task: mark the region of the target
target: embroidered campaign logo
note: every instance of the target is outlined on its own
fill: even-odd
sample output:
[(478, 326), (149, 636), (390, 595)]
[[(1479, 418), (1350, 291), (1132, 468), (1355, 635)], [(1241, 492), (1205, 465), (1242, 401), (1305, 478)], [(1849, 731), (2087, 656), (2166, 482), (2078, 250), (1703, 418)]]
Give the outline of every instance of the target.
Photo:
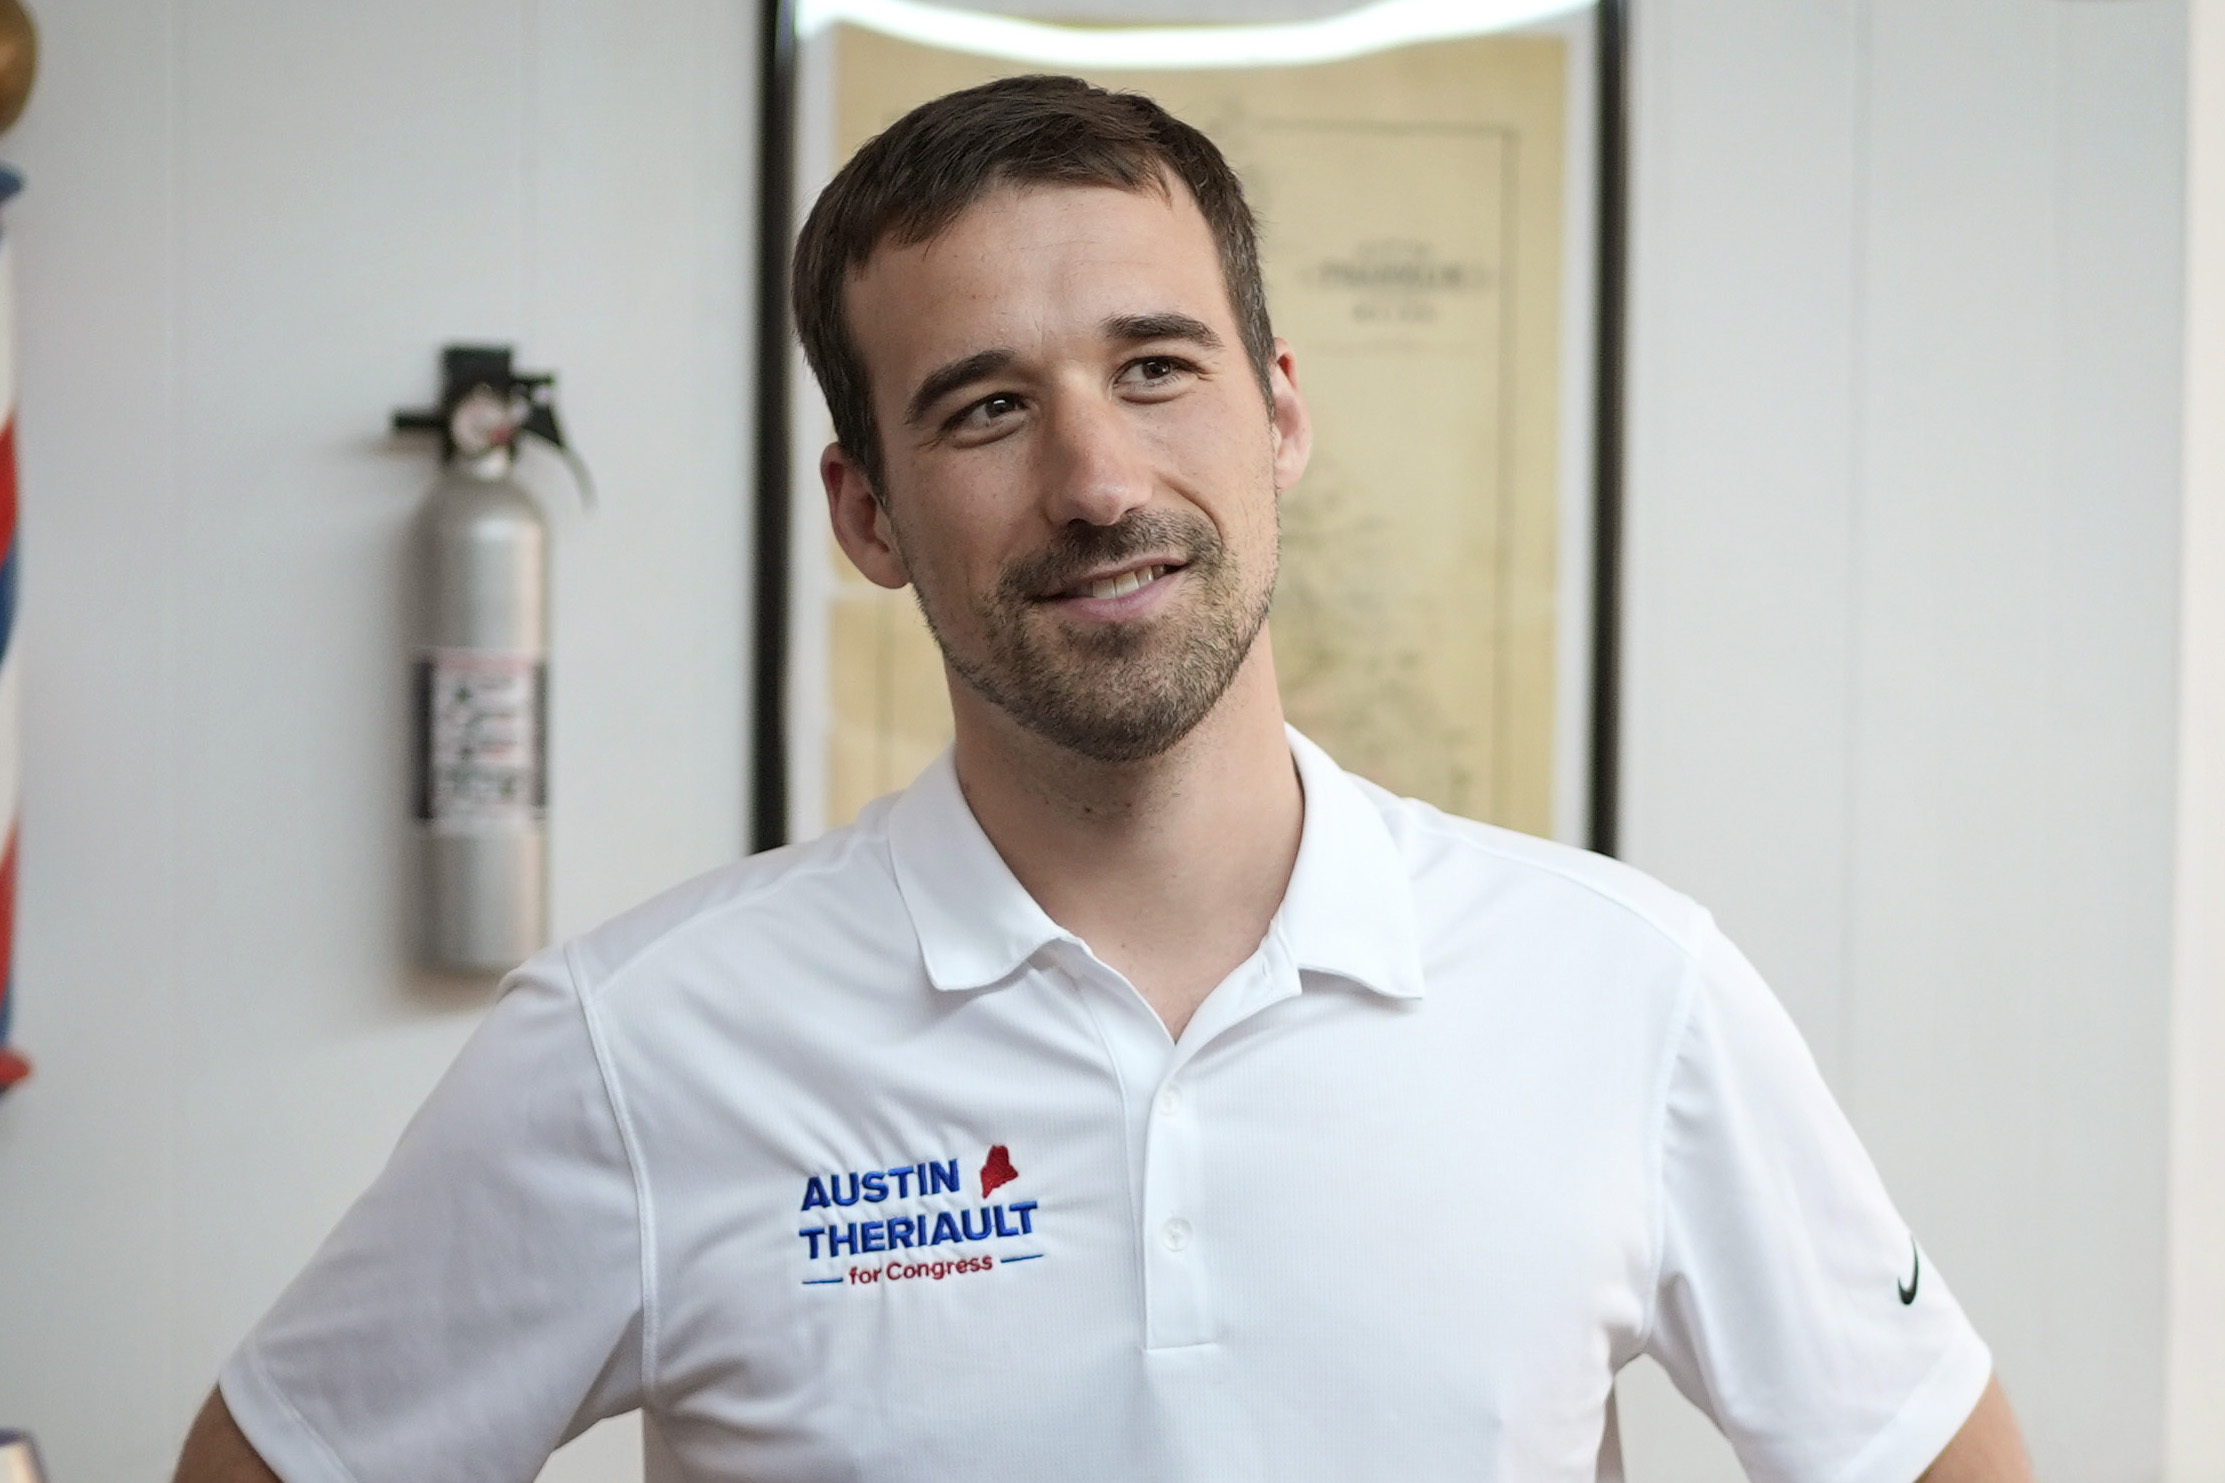
[[(980, 1205), (968, 1208), (960, 1158), (916, 1161), (912, 1164), (807, 1177), (800, 1206), (807, 1223), (797, 1230), (808, 1260), (817, 1263), (849, 1258), (844, 1270), (805, 1278), (804, 1285), (863, 1285), (945, 1279), (1041, 1258), (1037, 1226), (1041, 1206), (1035, 1198), (990, 1200), (1021, 1177), (1007, 1145), (991, 1146), (979, 1170)], [(854, 1209), (859, 1219), (840, 1214)]]

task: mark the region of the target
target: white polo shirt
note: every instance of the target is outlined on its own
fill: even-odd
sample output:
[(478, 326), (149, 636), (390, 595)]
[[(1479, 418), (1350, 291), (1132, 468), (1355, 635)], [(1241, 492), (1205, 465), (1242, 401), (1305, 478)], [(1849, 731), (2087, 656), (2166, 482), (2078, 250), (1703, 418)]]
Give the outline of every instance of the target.
[(1913, 1242), (1784, 1013), (1700, 908), (1622, 865), (1402, 801), (1348, 775), (1293, 732), (1306, 803), (1302, 843), (1286, 898), (1258, 952), (1215, 989), (1177, 1041), (1134, 990), (1027, 896), (972, 818), (947, 757), (852, 828), (700, 879), (524, 966), (400, 1143), (388, 1168), (224, 1369), (222, 1389), (245, 1434), (288, 1483), (531, 1480), (550, 1450), (601, 1417), (641, 1407), (652, 1480), (1197, 1480), (1212, 1483), (1462, 1479), (1589, 1482), (1599, 1469), (1615, 1370), (1646, 1351), (1719, 1423), (1754, 1478), (1812, 1483), (1910, 1483), (1960, 1427), (1990, 1375), (1990, 1356)]

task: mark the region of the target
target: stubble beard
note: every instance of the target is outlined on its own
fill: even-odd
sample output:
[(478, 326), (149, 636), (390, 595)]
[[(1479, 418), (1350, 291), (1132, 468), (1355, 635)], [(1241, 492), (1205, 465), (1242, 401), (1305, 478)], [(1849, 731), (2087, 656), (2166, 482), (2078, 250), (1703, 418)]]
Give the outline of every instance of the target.
[[(1247, 592), (1241, 565), (1209, 522), (1200, 516), (1144, 511), (1108, 527), (1071, 524), (1050, 547), (1012, 566), (972, 609), (978, 630), (986, 636), (985, 653), (968, 655), (952, 643), (924, 592), (915, 591), (924, 617), (948, 664), (962, 681), (1033, 734), (1097, 762), (1132, 763), (1161, 756), (1194, 730), (1230, 688), (1265, 623), (1275, 583), (1273, 546), (1262, 581)], [(1088, 572), (1145, 555), (1175, 551), (1184, 564), (1180, 579), (1196, 588), (1178, 610), (1131, 623), (1076, 625), (1059, 620), (1040, 594), (1065, 588)]]

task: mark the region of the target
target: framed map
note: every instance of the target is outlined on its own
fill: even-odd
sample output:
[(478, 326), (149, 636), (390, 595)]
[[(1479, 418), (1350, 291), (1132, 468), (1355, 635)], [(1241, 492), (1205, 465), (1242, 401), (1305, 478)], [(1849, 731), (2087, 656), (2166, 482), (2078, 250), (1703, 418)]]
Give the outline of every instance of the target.
[[(1317, 431), (1312, 467), (1282, 503), (1283, 564), (1270, 627), (1289, 718), (1347, 766), (1396, 791), (1529, 832), (1600, 844), (1600, 647), (1598, 419), (1597, 20), (1589, 8), (1511, 33), (1443, 37), (1297, 65), (1215, 67), (1059, 66), (938, 46), (842, 19), (818, 28), (796, 54), (791, 157), (802, 203), (857, 146), (920, 101), (1000, 75), (1058, 69), (1149, 94), (1211, 136), (1234, 164), (1262, 221), (1262, 255), (1274, 328), (1292, 342)], [(787, 838), (846, 823), (869, 799), (905, 785), (951, 738), (943, 665), (908, 593), (875, 588), (849, 568), (827, 533), (813, 457), (830, 435), (825, 410), (797, 355), (785, 352), (791, 460), (778, 495), (787, 499), (777, 750), (781, 801)]]

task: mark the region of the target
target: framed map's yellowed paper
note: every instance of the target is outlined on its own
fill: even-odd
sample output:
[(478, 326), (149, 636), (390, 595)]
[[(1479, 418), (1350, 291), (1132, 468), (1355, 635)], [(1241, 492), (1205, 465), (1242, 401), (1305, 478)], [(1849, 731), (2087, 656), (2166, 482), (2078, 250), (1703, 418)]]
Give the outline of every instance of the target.
[[(1146, 92), (1211, 136), (1234, 164), (1261, 219), (1263, 261), (1275, 331), (1292, 341), (1317, 437), (1310, 472), (1283, 500), (1283, 563), (1270, 628), (1289, 718), (1349, 768), (1465, 815), (1536, 833), (1581, 839), (1587, 572), (1588, 464), (1584, 314), (1592, 245), (1568, 240), (1590, 218), (1571, 201), (1571, 41), (1546, 31), (1443, 39), (1307, 66), (1086, 72), (1095, 82)], [(950, 741), (943, 665), (908, 593), (877, 589), (850, 570), (828, 535), (808, 468), (827, 427), (814, 387), (798, 379), (791, 804), (798, 836), (848, 821), (869, 799), (903, 786)], [(1048, 69), (931, 47), (852, 25), (835, 25), (807, 51), (800, 182), (806, 198), (862, 142), (921, 101), (995, 76)]]

